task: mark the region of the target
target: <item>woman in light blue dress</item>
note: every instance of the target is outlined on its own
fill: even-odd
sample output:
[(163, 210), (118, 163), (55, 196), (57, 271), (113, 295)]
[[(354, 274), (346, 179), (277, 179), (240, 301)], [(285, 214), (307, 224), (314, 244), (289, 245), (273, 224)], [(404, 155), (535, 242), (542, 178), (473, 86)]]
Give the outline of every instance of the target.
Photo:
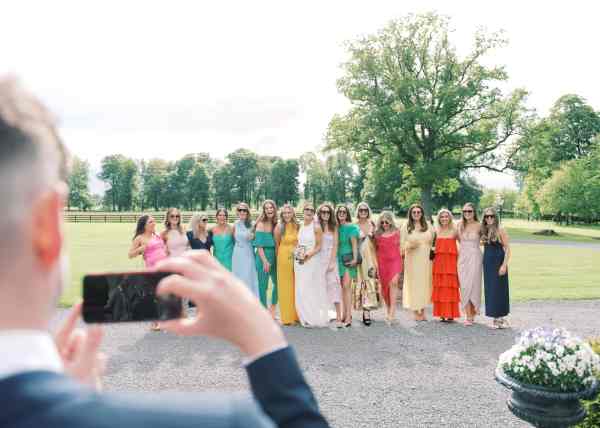
[(259, 294), (258, 283), (258, 278), (256, 269), (254, 249), (252, 245), (253, 236), (252, 235), (252, 226), (250, 218), (249, 206), (245, 203), (239, 203), (237, 207), (238, 219), (234, 224), (233, 233), (235, 242), (233, 250), (232, 263), (232, 271), (235, 276), (242, 280), (254, 295), (258, 298)]

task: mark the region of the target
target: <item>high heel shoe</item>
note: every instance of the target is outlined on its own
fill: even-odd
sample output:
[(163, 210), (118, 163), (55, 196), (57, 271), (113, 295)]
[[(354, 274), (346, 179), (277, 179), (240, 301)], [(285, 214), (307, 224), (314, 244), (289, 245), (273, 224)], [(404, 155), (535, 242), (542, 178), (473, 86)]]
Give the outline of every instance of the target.
[[(370, 312), (368, 311), (363, 311), (363, 316), (362, 321), (365, 326), (370, 326), (372, 322), (371, 318), (370, 317)], [(369, 317), (367, 318), (366, 319), (365, 314), (369, 314)]]

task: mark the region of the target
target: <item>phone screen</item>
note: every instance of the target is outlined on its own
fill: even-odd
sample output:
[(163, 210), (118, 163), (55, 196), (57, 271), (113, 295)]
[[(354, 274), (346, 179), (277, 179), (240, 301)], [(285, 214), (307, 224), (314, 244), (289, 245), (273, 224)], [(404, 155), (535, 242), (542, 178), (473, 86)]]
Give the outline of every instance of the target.
[(174, 295), (156, 296), (156, 287), (161, 280), (172, 274), (163, 272), (132, 272), (127, 273), (93, 274), (83, 277), (83, 320), (88, 323), (101, 323), (135, 321), (142, 321), (165, 320), (179, 318), (182, 314), (182, 299)]

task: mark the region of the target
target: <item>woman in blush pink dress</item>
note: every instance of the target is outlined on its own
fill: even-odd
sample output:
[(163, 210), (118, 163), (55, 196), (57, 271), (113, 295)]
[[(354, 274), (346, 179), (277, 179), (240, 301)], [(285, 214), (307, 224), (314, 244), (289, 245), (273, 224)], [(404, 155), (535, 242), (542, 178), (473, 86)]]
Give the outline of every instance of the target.
[[(138, 220), (133, 241), (128, 254), (129, 258), (134, 258), (141, 255), (144, 260), (146, 268), (152, 268), (160, 261), (167, 258), (167, 251), (166, 246), (162, 238), (155, 233), (156, 223), (153, 217), (148, 215), (142, 215)], [(151, 330), (159, 331), (158, 323), (153, 322), (151, 326)]]
[(167, 253), (169, 257), (174, 257), (181, 256), (189, 247), (189, 242), (181, 222), (181, 214), (179, 210), (175, 208), (169, 208), (165, 217), (165, 229), (160, 235), (167, 247)]
[(482, 289), (483, 265), (483, 255), (480, 246), (480, 239), (481, 224), (478, 222), (477, 213), (473, 204), (469, 203), (464, 205), (462, 212), (462, 219), (458, 225), (458, 240), (460, 245), (458, 259), (458, 274), (460, 287), (461, 305), (465, 314), (465, 325), (470, 326), (474, 324), (475, 316), (479, 313), (481, 303)]
[(336, 313), (336, 328), (343, 328), (341, 305), (341, 285), (337, 262), (337, 254), (338, 240), (337, 225), (334, 214), (334, 209), (330, 204), (324, 203), (317, 209), (317, 217), (323, 233), (322, 237), (321, 258), (325, 272), (327, 292), (329, 303), (334, 305)]
[(378, 226), (375, 236), (379, 274), (379, 278), (381, 286), (381, 294), (386, 306), (386, 322), (390, 325), (395, 322), (396, 301), (399, 289), (399, 281), (403, 268), (401, 252), (401, 245), (400, 232), (396, 226), (394, 217), (392, 212), (384, 211), (380, 216), (378, 222)]

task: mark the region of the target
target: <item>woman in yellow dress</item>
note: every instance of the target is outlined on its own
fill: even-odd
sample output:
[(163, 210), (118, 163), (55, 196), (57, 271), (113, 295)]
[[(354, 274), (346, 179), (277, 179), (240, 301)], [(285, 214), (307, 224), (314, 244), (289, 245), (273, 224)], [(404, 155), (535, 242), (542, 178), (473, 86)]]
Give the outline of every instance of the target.
[(418, 204), (413, 204), (408, 211), (408, 220), (401, 233), (402, 247), (404, 258), (404, 282), (402, 291), (403, 307), (412, 310), (416, 321), (427, 321), (423, 309), (431, 303), (432, 289), (432, 266), (430, 258), (430, 253), (434, 236), (432, 231), (425, 219), (423, 207)]
[(295, 213), (294, 209), (291, 205), (287, 204), (282, 207), (280, 215), (281, 220), (274, 230), (275, 238), (277, 249), (277, 272), (278, 294), (281, 319), (282, 324), (287, 325), (293, 325), (299, 321), (295, 305), (294, 263), (294, 253), (297, 245), (299, 225)]

